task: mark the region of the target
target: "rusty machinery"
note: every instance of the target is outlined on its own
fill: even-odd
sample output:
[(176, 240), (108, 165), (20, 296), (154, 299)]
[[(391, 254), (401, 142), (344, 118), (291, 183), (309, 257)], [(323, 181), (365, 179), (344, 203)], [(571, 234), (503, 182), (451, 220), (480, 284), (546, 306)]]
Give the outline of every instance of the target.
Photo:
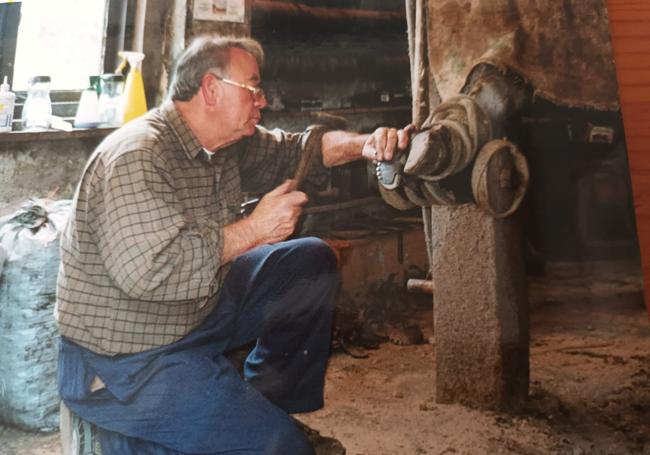
[(388, 204), (402, 210), (417, 206), (447, 205), (451, 206), (474, 201), (485, 212), (497, 218), (505, 217), (513, 213), (520, 205), (528, 186), (529, 174), (526, 159), (515, 144), (503, 137), (507, 121), (524, 106), (528, 98), (528, 89), (517, 76), (501, 73), (485, 65), (478, 72), (466, 89), (466, 93), (451, 98), (439, 104), (424, 121), (419, 132), (413, 137), (408, 152), (395, 157), (391, 163), (377, 163), (377, 174), (381, 195)]

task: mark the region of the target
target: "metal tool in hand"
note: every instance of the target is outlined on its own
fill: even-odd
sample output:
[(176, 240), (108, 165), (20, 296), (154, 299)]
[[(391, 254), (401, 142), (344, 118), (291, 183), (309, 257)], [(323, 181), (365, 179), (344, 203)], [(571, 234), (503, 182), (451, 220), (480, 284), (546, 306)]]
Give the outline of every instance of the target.
[[(320, 145), (322, 135), (330, 129), (319, 124), (309, 128), (313, 131), (307, 137), (306, 142), (303, 146), (303, 151), (302, 155), (292, 179), (294, 183), (290, 190), (291, 191), (295, 191), (299, 189), (307, 174), (312, 157), (313, 157), (316, 144)], [(253, 198), (246, 201), (241, 204), (240, 215), (246, 216), (253, 212), (261, 198)]]

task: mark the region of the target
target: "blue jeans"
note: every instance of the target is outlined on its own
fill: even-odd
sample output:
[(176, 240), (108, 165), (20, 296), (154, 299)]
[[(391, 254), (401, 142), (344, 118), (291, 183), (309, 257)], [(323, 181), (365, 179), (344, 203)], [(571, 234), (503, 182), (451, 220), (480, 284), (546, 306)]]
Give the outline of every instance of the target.
[[(315, 238), (305, 238), (260, 247), (235, 259), (224, 283), (216, 308), (196, 330), (174, 343), (140, 353), (110, 357), (98, 355), (67, 340), (62, 340), (59, 361), (59, 386), (61, 397), (74, 413), (97, 426), (104, 455), (181, 454), (313, 454), (313, 449), (287, 413), (312, 411), (323, 406), (324, 374), (328, 357), (333, 305), (339, 282), (334, 254), (325, 243)], [(257, 342), (245, 361), (243, 379), (223, 353), (253, 341)], [(90, 381), (98, 375), (107, 387), (93, 393), (89, 391)]]

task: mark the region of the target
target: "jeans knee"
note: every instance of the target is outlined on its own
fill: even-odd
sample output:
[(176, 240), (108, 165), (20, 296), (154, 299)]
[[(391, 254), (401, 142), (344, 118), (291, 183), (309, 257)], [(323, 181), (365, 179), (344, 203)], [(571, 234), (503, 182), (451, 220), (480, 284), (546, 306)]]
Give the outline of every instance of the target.
[(296, 244), (294, 245), (295, 251), (302, 266), (312, 269), (318, 273), (323, 273), (336, 274), (337, 266), (337, 260), (333, 250), (325, 241), (315, 237), (308, 237), (296, 240)]

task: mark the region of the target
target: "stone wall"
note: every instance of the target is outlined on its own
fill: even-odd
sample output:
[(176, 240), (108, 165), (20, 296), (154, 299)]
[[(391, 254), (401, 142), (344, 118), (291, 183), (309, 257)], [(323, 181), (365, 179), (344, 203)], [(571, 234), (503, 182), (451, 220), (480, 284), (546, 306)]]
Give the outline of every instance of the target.
[(74, 132), (22, 133), (8, 133), (0, 135), (0, 216), (11, 212), (26, 200), (33, 197), (41, 198), (51, 194), (56, 198), (71, 198), (85, 163), (95, 147), (108, 131), (97, 131), (91, 133)]

